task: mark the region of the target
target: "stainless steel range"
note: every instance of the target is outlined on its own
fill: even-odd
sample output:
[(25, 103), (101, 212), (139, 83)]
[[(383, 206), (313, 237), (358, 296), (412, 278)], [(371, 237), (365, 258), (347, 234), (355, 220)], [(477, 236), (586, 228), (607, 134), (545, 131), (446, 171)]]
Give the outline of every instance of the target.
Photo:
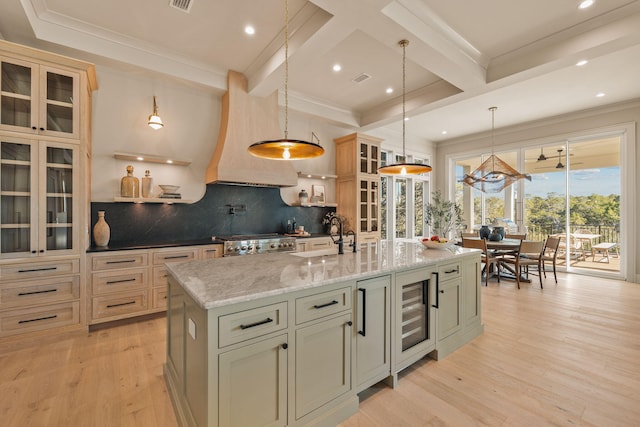
[(275, 233), (270, 234), (241, 235), (223, 236), (219, 236), (215, 238), (224, 241), (224, 256), (231, 256), (257, 254), (277, 252), (294, 252), (296, 249), (296, 241), (295, 237), (290, 237)]

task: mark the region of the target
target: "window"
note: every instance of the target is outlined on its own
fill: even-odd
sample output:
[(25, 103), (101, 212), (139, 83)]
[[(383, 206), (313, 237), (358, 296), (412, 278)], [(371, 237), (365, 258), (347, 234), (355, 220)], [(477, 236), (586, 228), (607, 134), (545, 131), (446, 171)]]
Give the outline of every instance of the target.
[[(429, 174), (417, 176), (402, 176), (382, 175), (381, 180), (381, 210), (380, 214), (381, 222), (381, 239), (411, 239), (428, 234), (424, 216), (425, 204), (428, 200), (428, 194), (430, 194), (430, 187)], [(395, 159), (393, 163), (406, 161), (404, 157), (384, 150), (380, 153), (382, 166), (386, 165), (389, 159)], [(407, 162), (425, 163), (425, 160), (407, 156)]]

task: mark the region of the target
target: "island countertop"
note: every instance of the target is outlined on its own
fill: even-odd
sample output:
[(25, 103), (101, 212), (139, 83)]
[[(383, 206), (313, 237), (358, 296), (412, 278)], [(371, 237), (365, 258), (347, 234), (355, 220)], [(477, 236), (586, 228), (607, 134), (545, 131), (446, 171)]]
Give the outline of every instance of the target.
[(416, 242), (381, 241), (373, 244), (364, 244), (354, 253), (345, 248), (344, 255), (338, 255), (337, 250), (294, 253), (277, 253), (248, 256), (234, 256), (215, 259), (166, 264), (168, 270), (184, 289), (203, 309), (207, 309), (341, 282), (354, 279), (363, 279), (381, 274), (444, 262), (462, 256), (469, 256), (480, 252), (476, 250), (457, 247), (442, 250), (428, 249)]

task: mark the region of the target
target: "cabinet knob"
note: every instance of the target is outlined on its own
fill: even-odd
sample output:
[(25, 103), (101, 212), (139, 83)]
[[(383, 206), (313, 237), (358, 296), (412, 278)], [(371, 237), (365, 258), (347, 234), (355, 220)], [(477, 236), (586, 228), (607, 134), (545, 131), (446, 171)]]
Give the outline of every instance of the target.
[(36, 126), (32, 126), (32, 130), (37, 130), (37, 127)]
[(443, 290), (438, 291), (442, 294), (444, 294), (445, 291)]
[(353, 324), (353, 322), (352, 321), (348, 321), (347, 324), (348, 326), (352, 326)]
[(282, 348), (286, 350), (288, 348), (288, 344), (287, 343), (283, 343), (281, 346)]
[(41, 127), (40, 126), (40, 131), (45, 131), (45, 128)]

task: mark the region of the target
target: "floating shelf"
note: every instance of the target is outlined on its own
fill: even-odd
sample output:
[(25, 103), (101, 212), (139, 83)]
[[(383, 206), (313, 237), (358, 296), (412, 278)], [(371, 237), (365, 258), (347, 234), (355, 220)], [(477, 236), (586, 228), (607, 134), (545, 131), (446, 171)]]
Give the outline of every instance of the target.
[(141, 198), (119, 197), (114, 197), (114, 202), (142, 203), (153, 203), (176, 204), (186, 204), (193, 203), (193, 200), (180, 199), (164, 198), (158, 198), (160, 197), (152, 198)]
[(122, 153), (118, 152), (113, 154), (116, 159), (123, 160), (154, 163), (165, 164), (180, 166), (189, 166), (192, 162), (188, 160), (183, 160), (160, 156), (130, 153)]
[(326, 174), (308, 173), (306, 172), (298, 171), (298, 177), (300, 178), (315, 179), (336, 179), (338, 175)]
[(302, 204), (299, 202), (295, 202), (291, 204), (290, 205), (290, 206), (303, 207), (337, 207), (337, 203), (306, 203)]

